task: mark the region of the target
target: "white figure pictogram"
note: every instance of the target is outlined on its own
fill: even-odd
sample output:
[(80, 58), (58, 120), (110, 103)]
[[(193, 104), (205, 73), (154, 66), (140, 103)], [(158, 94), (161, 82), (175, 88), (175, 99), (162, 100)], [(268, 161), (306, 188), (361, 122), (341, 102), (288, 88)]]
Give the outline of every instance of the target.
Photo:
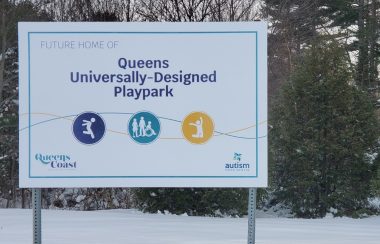
[(191, 136), (194, 138), (203, 138), (204, 134), (203, 136), (203, 119), (201, 116), (199, 120), (198, 120), (194, 123), (190, 123), (188, 124), (196, 127), (196, 133)]
[(83, 131), (83, 135), (84, 134), (90, 135), (92, 139), (95, 139), (95, 136), (91, 127), (92, 125), (96, 120), (95, 118), (91, 118), (90, 121), (86, 120), (82, 120), (83, 124), (81, 125), (86, 127), (87, 128)]

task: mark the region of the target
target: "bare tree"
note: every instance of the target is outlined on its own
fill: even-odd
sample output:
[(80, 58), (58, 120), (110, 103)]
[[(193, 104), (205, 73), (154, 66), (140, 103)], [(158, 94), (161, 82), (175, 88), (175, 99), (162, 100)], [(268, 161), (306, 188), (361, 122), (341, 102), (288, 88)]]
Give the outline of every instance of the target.
[(210, 20), (213, 21), (251, 21), (260, 18), (260, 1), (254, 0), (213, 0), (211, 6), (211, 13)]
[(98, 18), (104, 13), (108, 13), (117, 17), (112, 21), (132, 21), (136, 20), (137, 4), (138, 0), (36, 0), (35, 3), (38, 8), (42, 11), (47, 12), (54, 20), (59, 21), (101, 21), (103, 20)]
[(139, 3), (138, 13), (141, 17), (142, 20), (151, 21), (187, 22), (219, 21), (246, 21), (255, 19), (258, 15), (259, 9), (255, 8), (259, 5), (259, 0), (181, 0), (141, 0)]

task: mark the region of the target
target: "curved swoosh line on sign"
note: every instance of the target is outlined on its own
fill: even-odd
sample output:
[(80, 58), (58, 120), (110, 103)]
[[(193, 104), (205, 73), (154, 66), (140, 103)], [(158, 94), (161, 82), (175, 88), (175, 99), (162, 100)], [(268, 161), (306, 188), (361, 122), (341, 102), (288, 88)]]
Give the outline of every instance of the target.
[[(251, 125), (251, 126), (233, 131), (229, 132), (222, 132), (216, 131), (214, 132), (219, 134), (214, 136), (220, 136), (222, 135), (227, 136), (244, 139), (257, 139), (253, 137), (245, 137), (230, 135), (241, 131), (247, 130), (251, 128), (256, 127), (256, 125)], [(131, 115), (135, 113), (119, 112), (102, 112), (98, 114), (124, 114)], [(182, 121), (169, 118), (160, 116), (157, 116), (158, 118), (176, 122), (181, 123), (182, 123)], [(158, 138), (161, 139), (169, 139), (173, 140), (178, 139), (185, 139), (182, 137), (180, 138)], [(267, 120), (261, 122), (257, 125), (259, 125), (263, 124), (267, 122)], [(261, 136), (263, 137), (258, 137), (260, 138), (267, 137), (265, 136)], [(116, 130), (115, 132), (117, 133)]]
[[(39, 123), (32, 124), (30, 127), (49, 122), (60, 119), (64, 119), (66, 120), (72, 121), (74, 120), (68, 118), (77, 116), (77, 114), (64, 116), (60, 116), (49, 113), (43, 113), (37, 112), (39, 113), (31, 113), (34, 115), (42, 115), (51, 116), (55, 117), (55, 118), (38, 122)], [(246, 130), (250, 129), (251, 128), (256, 127), (256, 125), (251, 125), (251, 126), (233, 131), (225, 133), (223, 132), (215, 131), (216, 135), (214, 136), (221, 136), (221, 135), (242, 139), (256, 139), (256, 137), (246, 137), (231, 135), (232, 134)], [(98, 114), (120, 114), (131, 115), (134, 113), (116, 112), (103, 112)], [(168, 138), (170, 137), (166, 138), (160, 138), (158, 139), (169, 140), (182, 140), (185, 138), (181, 137)], [(128, 135), (128, 133), (107, 129), (107, 131), (114, 133), (125, 135)], [(177, 120), (169, 118), (163, 117), (158, 116), (159, 118), (167, 120), (181, 123), (182, 121)], [(29, 128), (29, 127), (24, 127), (18, 131), (22, 131)], [(268, 121), (263, 121), (259, 123), (259, 125), (267, 122)], [(28, 113), (24, 113), (19, 115), (22, 115), (20, 116), (28, 115)], [(257, 137), (260, 138), (266, 138), (266, 134), (265, 136)]]
[[(222, 135), (236, 138), (245, 139), (256, 139), (256, 137), (246, 137), (231, 135), (232, 134), (246, 130), (250, 129), (251, 128), (256, 127), (256, 125), (251, 125), (251, 126), (233, 131), (225, 133), (223, 132), (216, 131), (214, 132), (218, 134), (214, 136), (220, 136)], [(176, 137), (178, 138), (160, 138), (158, 139), (173, 140), (182, 140), (185, 138), (181, 137)], [(172, 119), (163, 117), (159, 117), (159, 118), (168, 120), (177, 122), (182, 123), (182, 121)], [(267, 122), (267, 120), (261, 122), (257, 125), (259, 125), (263, 124)], [(261, 138), (265, 138), (266, 136), (267, 135), (259, 137), (258, 136), (259, 140)]]
[[(76, 114), (74, 115), (60, 116), (48, 113), (31, 113), (34, 115), (44, 115), (56, 117), (48, 120), (41, 121), (37, 123), (33, 124), (30, 126), (31, 127), (41, 124), (53, 121), (55, 120), (64, 119), (72, 122), (74, 120), (69, 118), (71, 117), (75, 117), (78, 115)], [(116, 131), (109, 129), (106, 130), (113, 133), (128, 135), (127, 133)], [(29, 128), (30, 127), (24, 127), (25, 128), (22, 128), (18, 131), (22, 131)], [(21, 116), (27, 115), (27, 113), (23, 113), (25, 114), (21, 114)]]
[[(250, 126), (249, 126), (245, 128), (240, 129), (233, 131), (225, 133), (220, 132), (216, 131), (214, 131), (220, 134), (216, 135), (215, 136), (225, 135), (229, 135), (239, 132), (250, 129), (251, 128), (257, 127), (255, 126), (257, 125), (252, 125)], [(267, 120), (265, 120), (259, 123), (257, 124), (260, 125), (268, 122), (267, 121)]]
[[(256, 137), (244, 137), (231, 135), (223, 134), (223, 135), (231, 137), (240, 139), (244, 139), (251, 140), (256, 139)], [(171, 140), (184, 140), (184, 138), (160, 138), (158, 139)], [(259, 136), (258, 139), (261, 139), (267, 137), (267, 135), (263, 135), (265, 136)]]
[[(51, 119), (38, 122), (29, 126), (19, 129), (19, 131), (22, 131), (31, 127), (41, 124), (49, 122), (60, 119), (64, 119), (66, 120), (72, 121), (74, 120), (68, 118), (70, 117), (74, 117), (78, 115), (76, 115), (58, 116), (53, 114), (45, 113), (33, 113), (31, 114), (38, 115), (44, 115), (56, 117)], [(20, 114), (20, 116), (28, 115), (28, 113), (22, 113), (24, 114)]]

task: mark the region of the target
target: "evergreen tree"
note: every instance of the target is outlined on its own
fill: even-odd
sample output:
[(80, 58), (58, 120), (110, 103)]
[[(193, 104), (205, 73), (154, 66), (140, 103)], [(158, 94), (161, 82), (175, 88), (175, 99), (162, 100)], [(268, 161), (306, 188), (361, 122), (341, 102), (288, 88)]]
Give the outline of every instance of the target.
[(297, 64), (289, 82), (283, 88), (281, 97), (274, 103), (271, 119), (273, 127), (270, 134), (272, 167), (277, 199), (289, 205), (297, 216), (304, 217), (324, 217), (329, 210), (337, 214), (353, 215), (367, 205), (367, 199), (370, 194), (370, 182), (373, 175), (369, 154), (373, 152), (379, 133), (373, 106), (368, 99), (368, 95), (352, 85), (353, 81), (351, 72), (349, 72), (345, 51), (336, 44), (322, 43), (316, 43), (306, 52)]
[[(339, 33), (337, 37), (347, 40), (346, 47), (347, 51), (356, 51), (356, 84), (368, 89), (374, 95), (378, 97), (379, 81), (379, 76), (378, 66), (380, 58), (380, 49), (379, 40), (380, 36), (379, 27), (379, 18), (378, 13), (380, 9), (380, 5), (379, 0), (336, 0), (332, 1), (326, 0), (319, 0), (323, 7), (320, 12), (322, 16), (328, 16), (330, 22), (324, 26), (327, 28), (335, 28)], [(352, 28), (353, 26), (357, 26), (357, 28)], [(347, 41), (350, 39), (355, 41)]]
[(311, 44), (317, 37), (321, 35), (323, 27), (330, 20), (322, 14), (322, 7), (323, 5), (321, 0), (295, 0), (291, 1), (275, 0), (265, 0), (265, 4), (263, 7), (263, 11), (270, 24), (268, 36), (268, 82), (269, 100), (273, 96), (277, 94), (278, 90), (287, 78), (294, 68), (296, 59), (302, 53), (303, 48)]
[(365, 89), (368, 89), (375, 98), (379, 98), (380, 83), (378, 66), (380, 61), (380, 47), (379, 43), (380, 33), (379, 13), (380, 7), (380, 0), (296, 0), (292, 1), (270, 0), (265, 0), (264, 11), (270, 21), (271, 19), (270, 32), (267, 43), (273, 47), (268, 49), (269, 61), (269, 91), (273, 90), (276, 91), (278, 86), (286, 79), (293, 68), (294, 61), (302, 51), (303, 48), (314, 41), (318, 37), (322, 37), (333, 38), (341, 43), (344, 43), (346, 52), (351, 52), (352, 57), (351, 64), (355, 69), (355, 83)]
[[(189, 188), (146, 188), (144, 189), (138, 189), (135, 191), (138, 209), (139, 208), (144, 211), (153, 213), (169, 211), (170, 213), (177, 214), (185, 214), (199, 216), (222, 216), (226, 215), (231, 216), (242, 216), (247, 214), (248, 204), (248, 189), (221, 189)], [(258, 205), (263, 201), (263, 191), (258, 191)]]

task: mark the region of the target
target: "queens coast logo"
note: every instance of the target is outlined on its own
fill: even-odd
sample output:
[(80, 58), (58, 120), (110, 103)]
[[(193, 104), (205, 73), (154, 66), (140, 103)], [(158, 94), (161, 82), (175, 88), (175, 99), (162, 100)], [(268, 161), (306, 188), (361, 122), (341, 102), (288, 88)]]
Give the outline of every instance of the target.
[(72, 161), (71, 157), (69, 155), (61, 154), (44, 154), (38, 153), (35, 155), (35, 159), (43, 164), (48, 165), (50, 168), (55, 169), (76, 169), (77, 167), (77, 163), (76, 161)]
[(225, 170), (228, 171), (250, 171), (250, 164), (248, 163), (242, 162), (242, 155), (241, 153), (237, 153), (235, 152), (234, 154), (233, 161), (225, 164)]

